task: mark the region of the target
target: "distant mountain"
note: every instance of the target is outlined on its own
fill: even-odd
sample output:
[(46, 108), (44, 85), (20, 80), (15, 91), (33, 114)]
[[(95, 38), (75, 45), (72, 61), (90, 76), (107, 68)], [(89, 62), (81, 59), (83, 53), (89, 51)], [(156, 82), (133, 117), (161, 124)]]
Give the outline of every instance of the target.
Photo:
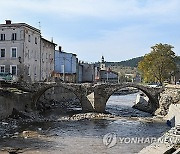
[(177, 56), (176, 62), (178, 66), (179, 64), (180, 66), (180, 56)]
[[(109, 66), (116, 66), (131, 67), (137, 67), (139, 62), (143, 59), (143, 56), (139, 57), (138, 57), (123, 61), (119, 62), (106, 62), (106, 65)], [(176, 62), (179, 66), (180, 64), (180, 56), (177, 56)]]
[(131, 67), (137, 67), (138, 66), (138, 62), (142, 60), (143, 58), (143, 56), (135, 58), (134, 58), (127, 60), (119, 62), (106, 62), (106, 65), (109, 66), (116, 66)]

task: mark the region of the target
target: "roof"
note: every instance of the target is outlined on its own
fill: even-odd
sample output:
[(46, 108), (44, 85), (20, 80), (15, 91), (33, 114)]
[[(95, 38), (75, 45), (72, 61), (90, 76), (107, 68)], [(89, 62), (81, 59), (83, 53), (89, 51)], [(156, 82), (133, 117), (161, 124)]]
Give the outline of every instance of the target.
[(42, 40), (54, 45), (57, 46), (57, 44), (55, 44), (55, 43), (48, 40), (42, 37), (41, 38)]
[(11, 24), (0, 24), (0, 27), (23, 27), (21, 26), (27, 27), (39, 33), (40, 33), (42, 32), (38, 29), (25, 23), (13, 23)]
[(118, 75), (118, 73), (114, 71), (110, 70), (111, 71), (104, 70), (100, 70), (100, 72), (110, 72), (114, 74)]
[(74, 56), (78, 56), (74, 53), (70, 53), (63, 51), (55, 50), (56, 52), (60, 52), (66, 54), (72, 54)]

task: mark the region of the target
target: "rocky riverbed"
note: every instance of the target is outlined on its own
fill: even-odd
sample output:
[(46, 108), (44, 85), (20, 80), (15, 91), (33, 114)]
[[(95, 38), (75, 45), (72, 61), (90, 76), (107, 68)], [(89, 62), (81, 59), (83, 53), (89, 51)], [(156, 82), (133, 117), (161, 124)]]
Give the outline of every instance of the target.
[(172, 128), (162, 136), (161, 137), (157, 139), (157, 141), (153, 143), (149, 146), (148, 146), (140, 151), (139, 154), (150, 154), (154, 153), (161, 154), (176, 154), (180, 153), (180, 126), (177, 126)]
[[(52, 154), (67, 153), (85, 153), (89, 154), (94, 153), (116, 153), (120, 152), (129, 154), (133, 153), (137, 153), (142, 149), (151, 143), (130, 144), (120, 143), (118, 139), (124, 137), (128, 138), (141, 137), (160, 137), (163, 133), (169, 129), (165, 121), (163, 121), (161, 117), (157, 118), (132, 108), (131, 107), (136, 96), (134, 93), (128, 97), (126, 96), (112, 96), (108, 102), (107, 107), (107, 113), (82, 113), (78, 106), (74, 106), (71, 108), (57, 108), (64, 105), (60, 104), (52, 103), (54, 105), (45, 112), (30, 112), (32, 111), (20, 112), (14, 111), (12, 116), (0, 122), (0, 133), (1, 143), (0, 145), (1, 153), (30, 153), (34, 154), (39, 153), (48, 153)], [(113, 133), (116, 134), (116, 143), (112, 148), (107, 148), (105, 136), (109, 133)]]

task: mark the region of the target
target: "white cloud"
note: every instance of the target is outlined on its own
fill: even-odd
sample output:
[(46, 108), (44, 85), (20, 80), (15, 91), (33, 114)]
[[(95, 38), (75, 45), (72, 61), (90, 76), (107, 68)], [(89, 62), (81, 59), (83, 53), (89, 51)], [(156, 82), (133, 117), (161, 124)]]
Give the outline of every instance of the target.
[[(105, 57), (111, 57), (107, 60), (121, 60), (142, 55), (150, 51), (150, 46), (160, 42), (171, 43), (178, 48), (180, 41), (173, 39), (170, 41), (166, 39), (167, 36), (165, 32), (156, 27), (168, 24), (180, 24), (180, 0), (143, 0), (143, 4), (141, 0), (7, 0), (1, 2), (0, 7), (1, 12), (0, 19), (8, 19), (16, 20), (16, 22), (25, 22), (32, 24), (31, 18), (36, 18), (32, 20), (42, 21), (38, 18), (47, 18), (47, 20), (51, 18), (56, 18), (58, 23), (63, 24), (64, 20), (78, 20), (83, 23), (83, 18), (94, 18), (109, 22), (114, 21), (126, 22), (126, 26), (118, 27), (118, 26), (114, 29), (109, 28), (104, 30), (98, 31), (98, 35), (101, 31), (101, 34), (96, 39), (92, 40), (86, 39), (86, 35), (83, 40), (73, 39), (67, 38), (63, 38), (57, 29), (53, 29), (53, 25), (47, 28), (45, 33), (47, 36), (52, 34), (48, 31), (54, 31), (58, 33), (55, 40), (59, 41), (65, 50), (72, 52), (76, 52), (81, 59), (89, 59), (92, 61), (97, 61), (104, 54)], [(26, 17), (26, 14), (32, 14), (32, 16)], [(47, 25), (44, 25), (45, 28)], [(72, 27), (68, 28), (73, 28), (73, 24)]]
[(132, 57), (136, 57), (141, 56), (149, 52), (150, 52), (150, 47), (156, 44), (157, 43), (167, 43), (172, 45), (176, 47), (174, 51), (179, 55), (178, 50), (180, 40), (173, 41), (173, 39), (171, 40), (170, 41), (166, 33), (162, 34), (162, 32), (157, 30), (158, 29), (154, 29), (153, 25), (139, 25), (137, 26), (130, 26), (120, 29), (113, 31), (103, 31), (104, 35), (100, 38), (92, 40), (77, 41), (71, 42), (68, 40), (64, 40), (63, 45), (64, 48), (68, 51), (77, 53), (79, 58), (82, 60), (98, 61), (102, 55), (104, 55), (106, 60), (109, 61), (119, 61), (132, 58)]
[[(180, 1), (178, 0), (148, 0), (146, 1), (146, 5), (142, 6), (140, 6), (140, 2), (137, 0), (15, 0), (17, 1), (11, 0), (7, 0), (2, 2), (0, 7), (2, 11), (0, 12), (7, 11), (14, 12), (19, 11), (23, 9), (27, 11), (37, 12), (41, 13), (57, 15), (62, 17), (71, 18), (82, 16), (88, 16), (107, 19), (112, 18), (124, 18), (137, 16), (141, 17), (148, 16), (152, 16), (154, 17), (160, 15), (165, 15), (169, 16), (172, 12), (174, 15), (174, 12), (178, 11), (179, 13), (180, 5)], [(17, 8), (15, 9), (12, 8)], [(8, 11), (7, 10), (8, 7)]]

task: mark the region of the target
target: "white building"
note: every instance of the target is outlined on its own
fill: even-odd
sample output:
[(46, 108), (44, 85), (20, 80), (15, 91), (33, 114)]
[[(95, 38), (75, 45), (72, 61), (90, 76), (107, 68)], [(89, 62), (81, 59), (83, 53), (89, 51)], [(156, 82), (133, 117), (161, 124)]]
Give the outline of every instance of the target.
[(108, 68), (106, 65), (105, 59), (104, 61), (104, 56), (102, 56), (101, 61), (98, 68), (98, 65), (95, 69), (95, 81), (98, 82), (113, 82), (117, 83), (118, 81), (118, 73), (111, 70), (109, 66)]
[(41, 69), (41, 79), (42, 81), (51, 79), (53, 71), (54, 71), (55, 65), (55, 48), (56, 44), (54, 44), (54, 43), (47, 40), (43, 38), (41, 38), (41, 65), (40, 63)]
[[(44, 75), (45, 73), (47, 78), (47, 73), (50, 73), (49, 69), (53, 69), (54, 65), (55, 64), (51, 64), (51, 67), (47, 65), (48, 69), (44, 68), (45, 66), (41, 64), (42, 53), (45, 52), (51, 54), (52, 58), (54, 59), (54, 54), (52, 54), (54, 52), (55, 48), (55, 44), (50, 42), (47, 43), (46, 49), (44, 49), (43, 41), (44, 42), (48, 42), (44, 40), (46, 39), (42, 39), (40, 30), (33, 27), (25, 23), (11, 23), (11, 21), (7, 19), (5, 24), (0, 24), (0, 72), (9, 72), (17, 76), (19, 80), (21, 80), (29, 82), (35, 82), (44, 79)], [(48, 58), (44, 60), (49, 62), (49, 57)]]

